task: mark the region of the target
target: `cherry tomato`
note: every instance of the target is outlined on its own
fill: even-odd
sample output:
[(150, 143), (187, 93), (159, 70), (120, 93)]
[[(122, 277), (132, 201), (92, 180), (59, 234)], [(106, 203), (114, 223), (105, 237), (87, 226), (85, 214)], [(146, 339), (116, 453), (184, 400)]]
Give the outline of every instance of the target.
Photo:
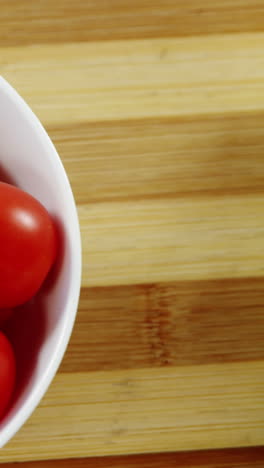
[(11, 308), (23, 304), (36, 294), (48, 273), (55, 259), (56, 251), (56, 236), (54, 224), (49, 214), (42, 204), (30, 195), (16, 187), (2, 182), (0, 182), (0, 308)]
[(15, 384), (16, 366), (14, 353), (11, 344), (2, 332), (0, 332), (0, 417), (2, 417), (7, 409), (11, 399), (13, 392)]

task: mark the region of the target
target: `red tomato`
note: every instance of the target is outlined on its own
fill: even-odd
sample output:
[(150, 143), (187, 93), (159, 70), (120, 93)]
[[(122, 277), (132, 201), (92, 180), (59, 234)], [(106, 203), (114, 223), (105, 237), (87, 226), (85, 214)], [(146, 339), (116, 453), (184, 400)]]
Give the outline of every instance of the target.
[(15, 362), (15, 358), (13, 350), (8, 340), (2, 332), (0, 332), (0, 417), (2, 417), (7, 409), (11, 399), (15, 384), (16, 367)]
[(54, 261), (56, 252), (56, 237), (54, 224), (48, 212), (35, 198), (18, 188), (0, 181), (0, 308), (11, 308), (24, 303), (34, 296), (42, 284)]

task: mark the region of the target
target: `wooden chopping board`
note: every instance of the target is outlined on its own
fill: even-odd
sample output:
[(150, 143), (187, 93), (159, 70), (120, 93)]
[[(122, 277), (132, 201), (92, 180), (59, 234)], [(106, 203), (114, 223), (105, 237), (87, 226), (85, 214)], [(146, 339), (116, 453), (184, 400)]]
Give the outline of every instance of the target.
[[(60, 369), (46, 396), (25, 426), (0, 453), (0, 462), (24, 462), (21, 467), (82, 466), (139, 466), (149, 467), (174, 466), (202, 467), (264, 466), (264, 450), (249, 449), (264, 442), (264, 76), (264, 0), (227, 0), (126, 0), (57, 0), (14, 0), (1, 2), (0, 72), (24, 97), (42, 121), (56, 145), (70, 179), (78, 207), (83, 241), (83, 280), (78, 316), (70, 344)], [(166, 455), (165, 452), (192, 451), (202, 449), (212, 452)], [(129, 459), (126, 454), (164, 453)], [(103, 455), (125, 456), (120, 458), (88, 460)], [(74, 457), (80, 461), (62, 461)]]

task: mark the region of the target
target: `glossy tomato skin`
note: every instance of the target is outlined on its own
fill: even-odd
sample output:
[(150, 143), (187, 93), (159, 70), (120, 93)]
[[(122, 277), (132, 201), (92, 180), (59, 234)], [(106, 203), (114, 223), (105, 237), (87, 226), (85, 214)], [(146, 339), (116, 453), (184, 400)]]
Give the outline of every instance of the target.
[(24, 303), (34, 296), (40, 287), (47, 275), (55, 259), (56, 251), (56, 235), (54, 223), (46, 209), (37, 200), (27, 193), (12, 185), (0, 182), (0, 308), (12, 308)]
[(14, 391), (16, 371), (15, 356), (11, 344), (2, 332), (0, 332), (0, 418), (2, 417), (7, 409), (12, 397), (13, 391)]

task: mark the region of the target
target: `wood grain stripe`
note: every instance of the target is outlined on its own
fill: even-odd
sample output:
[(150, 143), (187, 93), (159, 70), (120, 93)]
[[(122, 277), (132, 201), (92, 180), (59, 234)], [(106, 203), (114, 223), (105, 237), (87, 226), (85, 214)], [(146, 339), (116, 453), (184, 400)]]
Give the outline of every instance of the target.
[(77, 319), (70, 344), (60, 369), (61, 372), (68, 372), (127, 369), (147, 367), (190, 365), (200, 364), (264, 359), (264, 279), (254, 279), (194, 282), (105, 288), (83, 289)]
[(74, 43), (28, 47), (0, 48), (0, 72), (7, 78), (29, 103), (45, 125), (99, 121), (113, 120), (154, 118), (173, 116), (204, 116), (234, 113), (264, 111), (264, 64), (263, 59), (264, 33), (247, 33), (220, 36), (202, 37), (95, 42), (91, 43)]
[(133, 370), (89, 373), (58, 374), (49, 391), (26, 425), (0, 453), (0, 462), (20, 461), (90, 456), (159, 452), (198, 449), (249, 446), (261, 445), (264, 441), (264, 361), (259, 362), (220, 364), (174, 368)]
[[(244, 0), (215, 0), (211, 2), (207, 0), (181, 0), (176, 2), (172, 0), (146, 0), (142, 1), (138, 0), (126, 2), (119, 0), (113, 0), (106, 2), (102, 0), (75, 1), (65, 0), (54, 3), (50, 0), (40, 0), (36, 2), (32, 0), (13, 0), (7, 3), (1, 0), (1, 21), (0, 40), (1, 44), (7, 46), (21, 44), (33, 44), (45, 42), (64, 42), (138, 38), (203, 34), (238, 31), (254, 31), (263, 30), (263, 24), (262, 19), (264, 11), (263, 2), (259, 0), (249, 2)], [(23, 19), (27, 18), (26, 27)]]
[[(56, 460), (29, 462), (24, 462), (19, 465), (20, 468), (85, 468), (138, 468), (139, 466), (142, 468), (231, 468), (263, 468), (264, 462), (264, 449), (260, 447), (254, 448), (201, 451), (197, 452), (165, 454), (147, 455), (111, 457), (76, 459)], [(10, 464), (1, 464), (2, 468), (17, 468), (17, 464), (8, 463)]]
[(264, 225), (263, 204), (264, 194), (228, 195), (221, 194), (217, 196), (190, 198), (167, 198), (165, 204), (164, 199), (131, 201), (110, 203), (98, 203), (83, 205), (78, 207), (81, 226), (83, 246), (83, 286), (107, 286), (125, 284), (141, 284), (171, 281), (220, 279), (227, 278), (263, 277), (264, 254), (263, 247)]
[[(66, 357), (46, 396), (25, 426), (0, 453), (0, 463), (49, 460), (73, 458), (60, 464), (111, 466), (182, 466), (210, 468), (263, 466), (263, 450), (165, 455), (132, 458), (127, 454), (195, 450), (264, 445), (263, 271), (264, 203), (263, 131), (264, 123), (264, 29), (263, 24), (264, 2), (260, 0), (133, 0), (66, 0), (54, 2), (50, 0), (0, 0), (1, 12), (0, 43), (0, 72), (21, 94), (40, 118), (57, 144), (74, 189), (80, 217), (83, 245), (83, 286), (78, 318)], [(27, 366), (18, 366), (18, 384), (15, 398), (23, 394), (46, 325), (42, 308), (24, 332), (34, 331), (20, 355), (18, 339), (16, 349), (21, 363), (27, 361)], [(75, 460), (84, 456), (125, 455), (121, 458)]]
[(165, 196), (169, 194), (192, 197), (211, 192), (229, 193), (234, 191), (245, 192), (263, 191), (264, 183), (264, 141), (263, 136), (264, 112), (210, 117), (211, 118), (174, 118), (133, 120), (112, 122), (93, 122), (74, 125), (51, 126), (47, 129), (58, 150), (69, 176), (78, 204), (105, 201), (136, 200), (142, 198), (147, 198)]

